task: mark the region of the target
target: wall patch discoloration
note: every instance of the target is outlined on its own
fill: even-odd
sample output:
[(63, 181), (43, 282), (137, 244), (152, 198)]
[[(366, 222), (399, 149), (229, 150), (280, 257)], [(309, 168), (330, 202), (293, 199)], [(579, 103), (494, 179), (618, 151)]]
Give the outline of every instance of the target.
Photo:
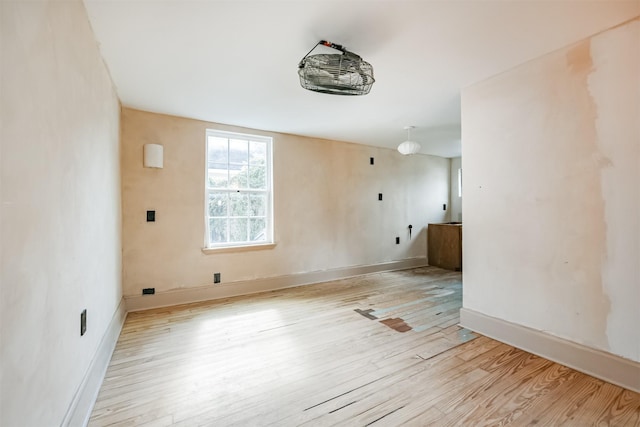
[(585, 78), (593, 69), (593, 63), (590, 51), (590, 40), (584, 40), (568, 50), (566, 57), (569, 68), (573, 73), (581, 78)]
[[(576, 160), (572, 167), (572, 191), (568, 194), (570, 205), (576, 207), (572, 216), (580, 227), (575, 236), (580, 270), (573, 273), (578, 285), (578, 296), (583, 297), (583, 310), (575, 313), (578, 329), (590, 332), (596, 341), (585, 343), (609, 350), (609, 345), (606, 331), (607, 319), (610, 308), (610, 301), (604, 289), (602, 278), (603, 265), (606, 259), (606, 237), (605, 204), (601, 184), (602, 168), (611, 163), (600, 151), (596, 126), (598, 115), (598, 106), (590, 91), (589, 84), (589, 77), (595, 68), (591, 54), (591, 41), (587, 39), (569, 48), (566, 54), (568, 73), (560, 77), (567, 88), (567, 106), (577, 111), (573, 119), (574, 137), (565, 139), (568, 148)], [(576, 101), (572, 106), (571, 97)]]

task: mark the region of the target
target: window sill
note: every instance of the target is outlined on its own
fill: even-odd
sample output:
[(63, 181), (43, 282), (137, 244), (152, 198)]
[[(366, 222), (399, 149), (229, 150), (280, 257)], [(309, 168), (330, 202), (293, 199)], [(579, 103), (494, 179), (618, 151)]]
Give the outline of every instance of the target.
[(216, 254), (238, 252), (243, 252), (261, 250), (266, 250), (275, 248), (277, 244), (275, 243), (265, 243), (267, 244), (262, 244), (239, 246), (232, 246), (209, 248), (203, 248), (201, 249), (204, 254)]

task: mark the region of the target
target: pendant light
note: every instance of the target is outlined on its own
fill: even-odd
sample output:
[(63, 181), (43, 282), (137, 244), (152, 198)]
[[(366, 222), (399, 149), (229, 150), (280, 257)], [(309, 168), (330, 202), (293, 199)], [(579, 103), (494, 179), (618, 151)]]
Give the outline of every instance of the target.
[(411, 140), (410, 133), (414, 126), (407, 126), (403, 129), (406, 129), (408, 135), (407, 140), (401, 143), (397, 148), (400, 153), (404, 155), (410, 155), (415, 154), (419, 152), (421, 148), (420, 144), (416, 142)]

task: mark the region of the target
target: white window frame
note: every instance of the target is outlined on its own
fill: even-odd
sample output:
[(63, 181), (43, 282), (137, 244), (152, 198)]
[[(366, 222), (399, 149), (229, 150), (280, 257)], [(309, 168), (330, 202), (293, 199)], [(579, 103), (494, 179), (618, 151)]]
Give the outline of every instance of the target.
[[(209, 249), (213, 250), (229, 248), (248, 248), (274, 245), (273, 231), (274, 227), (273, 204), (273, 180), (272, 176), (273, 170), (273, 138), (265, 136), (223, 131), (212, 129), (206, 129), (205, 140), (205, 171), (204, 217), (205, 223), (204, 249)], [(248, 189), (240, 190), (232, 188), (213, 188), (209, 186), (209, 137), (216, 137), (230, 139), (236, 139), (266, 143), (266, 189)], [(265, 240), (261, 241), (232, 242), (216, 243), (210, 242), (209, 199), (211, 193), (223, 191), (230, 193), (240, 191), (251, 194), (267, 194), (267, 205), (265, 209), (266, 233)]]

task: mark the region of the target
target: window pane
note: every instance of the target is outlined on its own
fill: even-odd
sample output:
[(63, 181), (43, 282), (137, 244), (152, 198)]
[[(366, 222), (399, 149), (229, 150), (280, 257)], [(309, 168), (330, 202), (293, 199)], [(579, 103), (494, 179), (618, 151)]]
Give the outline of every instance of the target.
[(266, 216), (267, 195), (261, 195), (251, 194), (250, 197), (250, 216), (257, 216), (262, 217)]
[(249, 220), (250, 222), (250, 241), (266, 241), (266, 222), (264, 218), (253, 218)]
[(248, 218), (229, 218), (230, 230), (230, 242), (244, 242), (248, 241), (247, 237), (248, 229), (247, 231)]
[(215, 163), (228, 163), (228, 140), (224, 138), (209, 136), (208, 139), (208, 161)]
[(229, 188), (238, 189), (244, 189), (248, 188), (247, 167), (246, 165), (229, 165), (229, 174), (230, 178), (229, 183)]
[(257, 189), (266, 189), (266, 167), (262, 166), (251, 166), (249, 170), (249, 184), (250, 188)]
[(250, 144), (249, 161), (251, 165), (266, 165), (267, 150), (266, 143), (260, 142), (251, 141)]
[(249, 201), (248, 194), (242, 193), (230, 193), (230, 205), (229, 216), (233, 217), (236, 216), (248, 216), (249, 208)]
[(248, 140), (229, 139), (229, 163), (234, 164), (240, 164), (240, 165), (248, 163)]
[(228, 182), (228, 168), (227, 164), (213, 163), (209, 163), (208, 176), (208, 183), (209, 187), (214, 188), (227, 188)]
[(209, 199), (208, 212), (210, 217), (223, 217), (227, 216), (228, 201), (228, 197), (227, 193), (209, 193)]
[(228, 241), (227, 236), (227, 224), (228, 220), (225, 218), (209, 218), (210, 240), (211, 243), (225, 243)]

